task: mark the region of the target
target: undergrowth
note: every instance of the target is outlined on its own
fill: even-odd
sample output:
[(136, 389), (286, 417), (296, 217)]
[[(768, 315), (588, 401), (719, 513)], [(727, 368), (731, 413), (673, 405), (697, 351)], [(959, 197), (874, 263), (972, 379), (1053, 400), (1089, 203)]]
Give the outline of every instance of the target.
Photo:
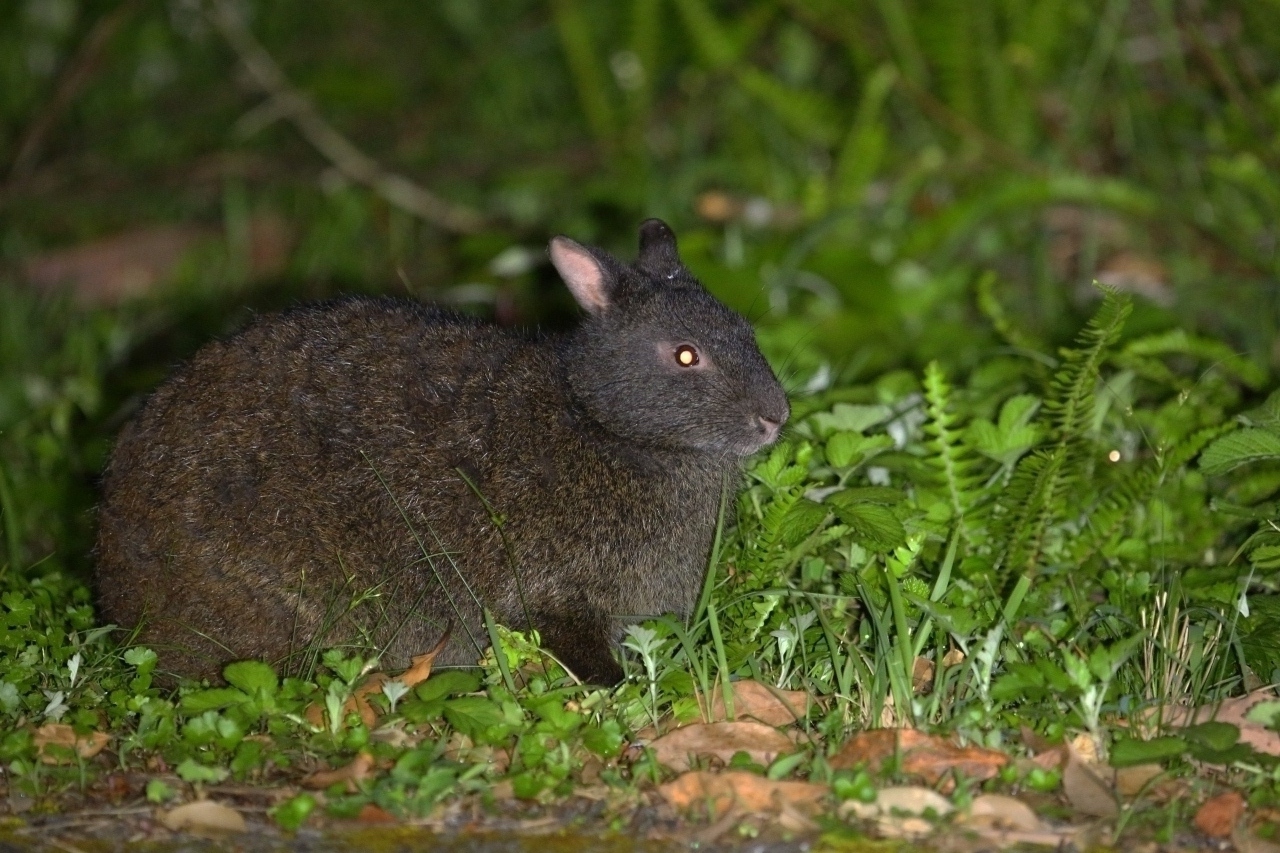
[[(228, 667), (225, 688), (188, 684), (171, 693), (152, 684), (157, 656), (147, 648), (122, 646), (95, 620), (87, 588), (51, 561), (3, 574), (0, 648), (0, 755), (11, 789), (33, 797), (90, 786), (105, 766), (45, 747), (62, 765), (40, 760), (33, 732), (50, 721), (112, 734), (113, 764), (154, 774), (146, 795), (158, 803), (176, 795), (175, 784), (281, 783), (324, 762), (339, 765), (362, 753), (390, 768), (351, 788), (337, 783), (322, 800), (328, 815), (349, 817), (371, 802), (398, 814), (423, 814), (441, 799), (469, 792), (490, 795), (500, 780), (519, 799), (546, 799), (570, 794), (591, 766), (594, 779), (620, 793), (664, 777), (650, 757), (619, 765), (616, 758), (636, 733), (700, 717), (699, 697), (742, 677), (823, 697), (823, 707), (807, 718), (811, 746), (760, 771), (851, 784), (828, 768), (824, 757), (854, 731), (881, 725), (935, 726), (987, 745), (1011, 747), (1025, 725), (1052, 739), (1083, 731), (1133, 752), (1116, 723), (1214, 701), (1280, 678), (1276, 494), (1280, 487), (1280, 394), (1248, 405), (1266, 378), (1217, 342), (1177, 332), (1124, 335), (1129, 297), (1105, 290), (1096, 314), (1071, 345), (1056, 352), (997, 352), (964, 375), (950, 375), (935, 361), (919, 373), (895, 370), (870, 382), (799, 396), (787, 438), (748, 468), (746, 487), (722, 524), (699, 609), (686, 624), (667, 617), (630, 628), (625, 642), (628, 682), (615, 691), (578, 688), (525, 637), (502, 630), (502, 666), (492, 652), (481, 670), (443, 670), (414, 688), (392, 680), (368, 698), (383, 719), (374, 729), (346, 704), (376, 661), (327, 651), (313, 680), (281, 679), (267, 664), (248, 662)], [(305, 792), (279, 805), (275, 818), (285, 827), (298, 825), (319, 802)], [(30, 407), (24, 419), (48, 417), (45, 409)]]

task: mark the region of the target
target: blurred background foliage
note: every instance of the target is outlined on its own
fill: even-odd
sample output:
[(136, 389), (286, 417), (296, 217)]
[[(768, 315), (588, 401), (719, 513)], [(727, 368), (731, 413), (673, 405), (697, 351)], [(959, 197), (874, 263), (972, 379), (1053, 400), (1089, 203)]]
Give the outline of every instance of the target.
[[(962, 371), (993, 350), (1053, 352), (1095, 307), (1094, 279), (1136, 294), (1129, 335), (1177, 325), (1221, 338), (1269, 371), (1279, 365), (1280, 5), (1200, 0), (439, 0), (429, 3), (266, 0), (10, 0), (0, 5), (0, 489), (6, 565), (86, 562), (94, 481), (110, 438), (142, 394), (197, 345), (259, 309), (335, 292), (386, 291), (451, 302), (514, 324), (562, 326), (573, 314), (544, 257), (545, 239), (559, 232), (630, 255), (639, 219), (660, 215), (677, 229), (686, 261), (718, 295), (759, 324), (762, 343), (798, 395), (937, 360)], [(421, 216), (398, 190), (409, 184), (445, 201), (453, 217)], [(253, 70), (255, 38), (286, 81), (269, 93)], [(316, 120), (351, 145), (317, 145)]]

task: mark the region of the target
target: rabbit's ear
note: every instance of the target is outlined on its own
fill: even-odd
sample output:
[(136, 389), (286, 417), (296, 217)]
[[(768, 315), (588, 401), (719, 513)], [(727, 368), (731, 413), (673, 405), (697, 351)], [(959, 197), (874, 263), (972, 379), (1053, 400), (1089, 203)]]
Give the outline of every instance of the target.
[(681, 264), (678, 252), (675, 234), (667, 224), (660, 219), (652, 218), (641, 223), (639, 234), (639, 249), (638, 264), (647, 272), (663, 277), (669, 277), (680, 269)]
[(588, 249), (575, 241), (563, 236), (557, 236), (550, 241), (549, 252), (553, 264), (579, 305), (585, 310), (594, 315), (602, 314), (610, 308), (612, 302), (609, 292), (604, 268)]

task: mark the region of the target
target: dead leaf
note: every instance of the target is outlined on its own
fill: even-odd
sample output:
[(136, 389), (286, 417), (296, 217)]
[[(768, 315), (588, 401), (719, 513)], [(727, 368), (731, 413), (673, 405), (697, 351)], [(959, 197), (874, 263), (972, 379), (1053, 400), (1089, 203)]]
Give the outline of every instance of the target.
[(431, 673), (434, 660), (443, 649), (451, 634), (451, 630), (446, 630), (444, 635), (434, 648), (426, 653), (411, 658), (411, 667), (401, 674), (397, 679), (407, 687), (411, 688), (428, 679)]
[(49, 723), (33, 731), (33, 741), (42, 762), (46, 764), (66, 763), (70, 759), (65, 755), (59, 756), (45, 750), (51, 746), (62, 747), (72, 751), (82, 759), (89, 759), (100, 753), (110, 740), (110, 735), (104, 732), (94, 731), (84, 735), (78, 735), (70, 725), (59, 723)]
[(916, 657), (913, 664), (912, 681), (912, 689), (914, 694), (920, 694), (927, 693), (931, 687), (934, 680), (935, 666), (931, 660), (923, 657)]
[(1006, 831), (1039, 832), (1045, 830), (1045, 825), (1027, 804), (1013, 797), (995, 794), (985, 794), (974, 799), (965, 815), (961, 817), (962, 822), (971, 827)]
[[(844, 745), (830, 760), (830, 764), (833, 769), (848, 769), (863, 764), (873, 773), (877, 772), (883, 762), (897, 753), (899, 746), (899, 734), (914, 730), (901, 730), (886, 728), (862, 731), (848, 741)], [(915, 735), (904, 735), (910, 739)]]
[(1130, 798), (1137, 796), (1156, 778), (1164, 772), (1164, 768), (1158, 764), (1151, 763), (1137, 765), (1121, 768), (1115, 771), (1115, 788), (1123, 796)]
[(361, 823), (372, 824), (397, 823), (397, 818), (393, 815), (380, 807), (372, 803), (366, 803), (357, 815), (356, 820)]
[(851, 768), (860, 764), (866, 765), (872, 772), (876, 772), (885, 760), (899, 754), (901, 772), (921, 777), (930, 784), (935, 784), (952, 771), (970, 779), (982, 781), (994, 777), (1010, 759), (1004, 753), (980, 747), (959, 747), (943, 738), (926, 734), (914, 729), (878, 729), (858, 733), (829, 761), (833, 769)]
[(957, 648), (953, 648), (944, 655), (941, 662), (944, 667), (951, 667), (959, 665), (965, 661), (966, 657), (963, 651)]
[(358, 783), (365, 781), (372, 777), (375, 763), (371, 754), (365, 751), (360, 751), (353, 760), (343, 767), (311, 773), (302, 780), (301, 784), (305, 787), (313, 789), (325, 789), (337, 783), (345, 782), (348, 793), (355, 793), (358, 789)]
[(720, 190), (708, 190), (698, 195), (694, 203), (695, 211), (700, 218), (715, 223), (722, 223), (730, 221), (740, 216), (743, 205), (741, 201)]
[(182, 805), (160, 814), (160, 822), (169, 829), (176, 832), (188, 832), (209, 837), (216, 837), (229, 833), (240, 833), (246, 831), (246, 824), (243, 817), (237, 810), (210, 800), (201, 800)]
[(1204, 802), (1197, 811), (1193, 821), (1196, 828), (1204, 834), (1213, 838), (1225, 838), (1231, 835), (1245, 810), (1246, 804), (1243, 795), (1236, 791), (1232, 790), (1221, 793)]
[(822, 800), (829, 790), (826, 785), (788, 780), (777, 781), (744, 771), (717, 772), (691, 771), (683, 774), (673, 781), (659, 786), (659, 792), (668, 803), (678, 810), (685, 810), (694, 805), (708, 804), (714, 818), (722, 816), (731, 809), (740, 808), (749, 812), (779, 812), (788, 808), (811, 814), (820, 810)]
[(659, 762), (677, 771), (687, 770), (691, 767), (690, 756), (711, 755), (726, 763), (738, 752), (746, 752), (754, 762), (766, 765), (770, 763), (780, 754), (795, 751), (795, 746), (791, 739), (771, 726), (752, 721), (737, 721), (688, 725), (674, 730), (654, 740), (651, 745)]
[(1019, 726), (1019, 737), (1022, 743), (1033, 753), (1040, 753), (1052, 748), (1057, 745), (1030, 727), (1024, 724)]
[[(46, 290), (69, 287), (80, 301), (92, 304), (108, 304), (145, 293), (173, 278), (186, 257), (201, 244), (223, 239), (219, 230), (200, 226), (164, 224), (147, 226), (32, 257), (25, 263), (25, 276), (33, 285)], [(253, 216), (248, 222), (247, 273), (252, 278), (264, 278), (279, 274), (287, 264), (293, 241), (289, 225), (277, 215)]]
[(1235, 725), (1240, 731), (1239, 741), (1262, 753), (1280, 756), (1280, 732), (1266, 727), (1263, 723), (1248, 719), (1248, 713), (1255, 706), (1263, 702), (1276, 701), (1276, 693), (1270, 689), (1259, 689), (1243, 696), (1226, 700), (1218, 705), (1209, 705), (1191, 709), (1184, 706), (1166, 706), (1150, 710), (1145, 718), (1148, 723), (1161, 722), (1164, 726), (1173, 727), (1189, 726), (1208, 721), (1216, 721)]
[(1167, 267), (1157, 258), (1130, 250), (1121, 250), (1111, 256), (1099, 266), (1095, 278), (1099, 283), (1146, 297), (1157, 304), (1166, 307), (1174, 303), (1174, 295), (1168, 284), (1169, 275)]
[(1067, 762), (1063, 770), (1062, 782), (1064, 793), (1073, 808), (1081, 814), (1097, 817), (1112, 818), (1118, 816), (1119, 811), (1113, 790), (1088, 764), (1081, 759), (1074, 749), (1069, 749)]
[(1071, 739), (1069, 743), (1069, 751), (1079, 760), (1091, 766), (1099, 766), (1101, 762), (1099, 756), (1103, 753), (1095, 738), (1087, 733), (1082, 733)]
[(878, 833), (886, 837), (917, 839), (930, 835), (935, 828), (934, 820), (949, 814), (955, 809), (950, 801), (934, 790), (920, 786), (898, 786), (881, 789), (873, 803), (864, 803), (854, 800), (848, 800), (841, 804), (837, 812), (840, 817), (847, 819), (851, 816), (875, 822)]
[(1035, 765), (1046, 771), (1061, 769), (1067, 761), (1069, 750), (1063, 743), (1037, 753), (1030, 759)]
[[(774, 688), (753, 680), (743, 680), (731, 683), (731, 688), (735, 718), (750, 718), (772, 726), (790, 725), (805, 716), (813, 701), (805, 691), (790, 691)], [(698, 696), (699, 708), (706, 723), (729, 720), (721, 689), (718, 685), (712, 692), (711, 708), (707, 710), (703, 694)]]

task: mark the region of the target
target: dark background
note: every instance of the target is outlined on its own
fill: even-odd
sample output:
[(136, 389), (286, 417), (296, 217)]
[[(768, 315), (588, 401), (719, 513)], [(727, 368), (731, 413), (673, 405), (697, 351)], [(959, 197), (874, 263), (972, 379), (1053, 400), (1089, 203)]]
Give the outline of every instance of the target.
[[(1137, 294), (1131, 334), (1172, 326), (1220, 337), (1270, 370), (1280, 363), (1276, 347), (1280, 136), (1280, 8), (1273, 4), (1145, 0), (759, 0), (750, 3), (703, 0), (441, 0), (434, 2), (124, 0), (14, 0), (0, 4), (0, 491), (6, 562), (85, 561), (95, 476), (111, 436), (142, 394), (195, 347), (259, 309), (336, 292), (381, 290), (452, 302), (509, 323), (564, 325), (572, 308), (545, 262), (545, 240), (559, 232), (630, 255), (640, 219), (661, 215), (678, 231), (686, 260), (720, 296), (758, 323), (762, 344), (796, 393), (938, 358), (961, 370), (991, 348), (1064, 342), (1095, 306), (1094, 279)], [(397, 179), (434, 193), (443, 211), (404, 201)], [(263, 85), (262, 57), (281, 77)]]

